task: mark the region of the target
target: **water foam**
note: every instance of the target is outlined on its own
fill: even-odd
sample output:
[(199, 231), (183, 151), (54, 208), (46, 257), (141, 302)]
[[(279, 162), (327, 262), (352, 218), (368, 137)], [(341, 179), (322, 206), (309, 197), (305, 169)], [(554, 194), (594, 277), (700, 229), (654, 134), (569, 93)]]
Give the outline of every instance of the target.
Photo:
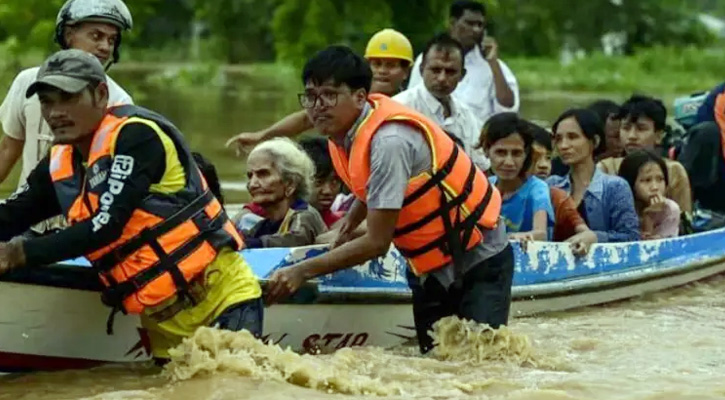
[(475, 393), (497, 383), (493, 377), (466, 378), (459, 373), (462, 368), (486, 364), (489, 369), (497, 364), (536, 367), (549, 365), (534, 351), (529, 337), (514, 332), (507, 327), (495, 330), (485, 325), (450, 317), (437, 322), (432, 333), (437, 345), (429, 357), (400, 354), (373, 347), (342, 349), (332, 354), (315, 355), (301, 354), (256, 339), (246, 331), (238, 332), (222, 331), (210, 328), (200, 328), (196, 334), (171, 351), (172, 361), (165, 367), (165, 374), (175, 381), (187, 380), (196, 376), (212, 374), (216, 372), (231, 372), (256, 379), (285, 382), (330, 393), (385, 396), (398, 395), (418, 395), (431, 392), (451, 396)]

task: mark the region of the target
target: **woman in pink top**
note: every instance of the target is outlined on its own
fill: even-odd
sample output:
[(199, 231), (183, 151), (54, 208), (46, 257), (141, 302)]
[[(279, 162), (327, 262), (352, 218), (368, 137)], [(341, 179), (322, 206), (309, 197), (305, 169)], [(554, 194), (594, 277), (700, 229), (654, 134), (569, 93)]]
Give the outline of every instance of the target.
[(635, 198), (635, 205), (640, 220), (641, 238), (646, 240), (676, 237), (679, 231), (681, 210), (676, 202), (667, 198), (665, 193), (668, 182), (668, 170), (664, 160), (655, 153), (649, 150), (640, 150), (629, 154), (623, 161), (619, 170), (619, 175), (629, 183)]

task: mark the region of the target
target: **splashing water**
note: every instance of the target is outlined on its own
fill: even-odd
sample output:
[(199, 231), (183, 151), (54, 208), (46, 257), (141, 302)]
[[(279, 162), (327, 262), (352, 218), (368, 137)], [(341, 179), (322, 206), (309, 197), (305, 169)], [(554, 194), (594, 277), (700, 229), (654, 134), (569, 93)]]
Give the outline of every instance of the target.
[(476, 364), (480, 364), (489, 361), (500, 361), (518, 365), (538, 368), (545, 367), (556, 369), (555, 361), (546, 360), (543, 355), (536, 353), (528, 336), (514, 332), (506, 326), (502, 326), (498, 329), (494, 329), (485, 324), (480, 324), (466, 320), (461, 320), (456, 317), (449, 317), (440, 320), (434, 324), (434, 330), (430, 333), (434, 340), (436, 347), (432, 350), (435, 357), (440, 360), (451, 361), (463, 361)]
[(286, 382), (315, 389), (350, 394), (369, 394), (386, 395), (394, 393), (400, 389), (382, 385), (379, 378), (360, 375), (354, 373), (366, 367), (362, 359), (354, 359), (351, 349), (343, 349), (330, 356), (301, 355), (277, 345), (265, 344), (246, 331), (238, 332), (223, 331), (211, 328), (200, 328), (193, 337), (187, 339), (178, 347), (170, 351), (172, 361), (165, 367), (165, 374), (173, 380), (184, 380), (192, 378), (198, 374), (228, 371), (258, 379)]
[[(301, 355), (275, 345), (265, 344), (247, 332), (232, 332), (206, 328), (199, 329), (196, 334), (171, 351), (172, 360), (165, 369), (165, 374), (175, 381), (190, 379), (201, 374), (220, 372), (230, 372), (257, 379), (285, 382), (330, 393), (355, 394), (384, 396), (395, 395), (416, 395), (422, 392), (401, 383), (420, 378), (420, 370), (432, 369), (438, 372), (451, 373), (465, 364), (481, 364), (492, 361), (505, 361), (519, 365), (536, 366), (540, 364), (533, 353), (530, 340), (524, 335), (516, 334), (506, 327), (496, 331), (487, 326), (451, 317), (439, 321), (434, 327), (433, 336), (438, 344), (431, 358), (389, 354), (379, 348), (346, 348), (329, 355)], [(446, 389), (452, 394), (470, 393), (476, 389), (475, 384), (454, 379), (452, 374), (442, 389)], [(417, 367), (407, 371), (399, 368), (390, 369), (391, 362)], [(435, 359), (451, 362), (446, 367)], [(425, 385), (419, 388), (425, 393), (430, 389)]]
[(200, 400), (263, 399), (267, 400), (354, 399), (381, 397), (388, 399), (421, 399), (552, 400), (575, 399), (614, 400), (724, 399), (725, 395), (725, 345), (725, 324), (720, 322), (725, 311), (725, 278), (615, 304), (529, 318), (517, 318), (498, 330), (453, 318), (442, 320), (435, 326), (433, 334), (437, 347), (427, 356), (419, 356), (417, 347), (381, 348), (347, 348), (331, 354), (301, 355), (274, 345), (266, 345), (245, 332), (238, 333), (201, 329), (173, 352), (174, 360), (162, 370), (148, 364), (103, 366), (92, 370), (0, 376), (0, 400), (86, 399), (91, 400)]

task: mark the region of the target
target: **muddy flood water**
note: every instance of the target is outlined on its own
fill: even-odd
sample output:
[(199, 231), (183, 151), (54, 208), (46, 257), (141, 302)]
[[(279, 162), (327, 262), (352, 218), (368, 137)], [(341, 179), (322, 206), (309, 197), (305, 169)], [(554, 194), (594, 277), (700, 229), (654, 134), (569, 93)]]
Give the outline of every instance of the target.
[(725, 321), (725, 278), (721, 278), (614, 304), (537, 317), (512, 319), (509, 327), (493, 334), (482, 327), (451, 320), (441, 323), (436, 333), (440, 344), (433, 356), (420, 357), (413, 346), (385, 350), (378, 348), (349, 348), (330, 354), (300, 355), (258, 342), (245, 332), (235, 333), (204, 329), (177, 349), (175, 360), (163, 370), (147, 364), (103, 366), (92, 370), (0, 376), (0, 400), (43, 399), (200, 399), (266, 399), (275, 400), (387, 398), (392, 399), (518, 399), (554, 400), (575, 399), (725, 399)]

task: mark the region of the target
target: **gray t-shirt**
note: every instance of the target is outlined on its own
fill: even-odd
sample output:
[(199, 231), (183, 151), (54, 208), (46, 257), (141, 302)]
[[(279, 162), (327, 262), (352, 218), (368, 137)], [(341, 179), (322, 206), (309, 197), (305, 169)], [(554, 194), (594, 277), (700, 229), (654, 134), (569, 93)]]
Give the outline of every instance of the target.
[[(372, 140), (370, 155), (370, 175), (367, 188), (367, 208), (372, 209), (401, 209), (404, 200), (406, 187), (410, 178), (432, 168), (431, 151), (423, 135), (410, 125), (399, 122), (387, 122), (380, 127)], [(459, 279), (472, 267), (497, 254), (505, 248), (508, 243), (504, 225), (500, 223), (492, 230), (484, 232), (484, 242), (465, 253), (459, 268), (451, 264), (430, 273), (446, 288)]]

